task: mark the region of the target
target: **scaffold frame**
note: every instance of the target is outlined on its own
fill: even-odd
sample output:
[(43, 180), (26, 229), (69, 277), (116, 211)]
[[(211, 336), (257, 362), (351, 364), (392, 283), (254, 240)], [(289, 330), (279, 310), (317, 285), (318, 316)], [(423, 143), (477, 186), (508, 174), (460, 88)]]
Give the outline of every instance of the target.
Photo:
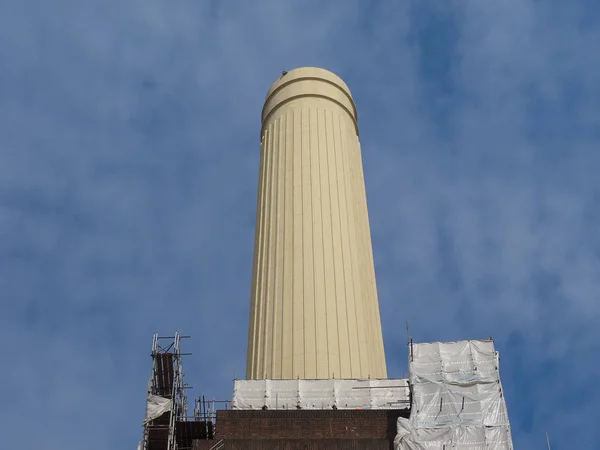
[[(139, 450), (146, 450), (165, 449), (161, 443), (166, 435), (166, 450), (178, 450), (176, 435), (176, 423), (187, 419), (187, 398), (186, 391), (188, 387), (184, 381), (182, 358), (183, 354), (180, 345), (181, 339), (189, 338), (189, 336), (183, 336), (176, 332), (174, 336), (161, 336), (157, 333), (153, 334), (152, 349), (152, 371), (148, 385), (146, 411), (146, 419), (144, 423), (143, 439)], [(170, 400), (168, 410), (158, 417), (148, 417), (152, 400), (157, 397)]]

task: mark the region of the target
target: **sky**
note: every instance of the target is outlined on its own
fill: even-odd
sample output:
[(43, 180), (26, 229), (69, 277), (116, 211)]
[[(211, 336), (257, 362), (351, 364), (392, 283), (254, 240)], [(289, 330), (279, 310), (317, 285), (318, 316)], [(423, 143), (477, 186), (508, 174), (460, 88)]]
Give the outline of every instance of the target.
[(258, 176), (260, 113), (266, 91), (284, 69), (314, 65), (334, 71), (348, 83), (357, 105), (380, 305), (389, 377), (400, 377), (407, 372), (406, 321), (415, 342), (493, 337), (502, 357), (500, 370), (516, 449), (544, 449), (547, 430), (554, 450), (600, 448), (598, 417), (600, 366), (600, 176), (600, 5), (593, 1), (381, 0), (129, 0), (0, 0), (0, 339), (2, 343), (0, 429), (5, 449), (79, 450), (134, 449), (141, 435), (153, 332), (191, 334), (184, 344), (186, 381), (193, 386), (190, 396), (230, 399), (234, 377), (244, 378)]

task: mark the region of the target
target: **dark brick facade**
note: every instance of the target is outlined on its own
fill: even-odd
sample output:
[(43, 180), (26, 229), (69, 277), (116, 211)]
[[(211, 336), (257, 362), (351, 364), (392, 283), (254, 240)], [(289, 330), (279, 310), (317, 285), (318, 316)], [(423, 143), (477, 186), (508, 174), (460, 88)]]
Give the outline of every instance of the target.
[(396, 433), (396, 421), (399, 416), (408, 417), (408, 410), (279, 410), (255, 411), (223, 410), (217, 412), (216, 436), (214, 440), (196, 441), (194, 450), (207, 450), (223, 439), (223, 450), (336, 450), (340, 449), (369, 450), (388, 450), (393, 448), (392, 444)]
[[(222, 447), (216, 446), (220, 450), (389, 450), (393, 448), (387, 439), (327, 439), (323, 440), (299, 439), (277, 439), (269, 440), (247, 439), (248, 440), (237, 439), (233, 440), (225, 439)], [(219, 441), (197, 441), (197, 446), (192, 450), (210, 450)]]

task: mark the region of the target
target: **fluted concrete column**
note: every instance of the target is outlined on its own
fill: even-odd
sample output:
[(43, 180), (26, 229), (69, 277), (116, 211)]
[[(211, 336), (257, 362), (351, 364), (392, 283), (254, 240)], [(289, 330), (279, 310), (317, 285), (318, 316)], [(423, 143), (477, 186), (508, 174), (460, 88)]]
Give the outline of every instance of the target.
[(328, 71), (316, 68), (300, 68), (283, 75), (269, 89), (262, 114), (261, 148), (254, 263), (247, 364), (247, 379), (387, 378), (386, 370), (358, 130), (356, 109), (348, 87), (340, 78)]

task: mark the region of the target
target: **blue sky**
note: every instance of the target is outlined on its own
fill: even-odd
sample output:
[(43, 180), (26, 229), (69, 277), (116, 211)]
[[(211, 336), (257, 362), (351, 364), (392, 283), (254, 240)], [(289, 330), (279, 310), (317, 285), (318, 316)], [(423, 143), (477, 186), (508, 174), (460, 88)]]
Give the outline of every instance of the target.
[(501, 370), (516, 448), (545, 449), (544, 431), (549, 430), (553, 450), (598, 448), (600, 317), (600, 83), (600, 9), (596, 2), (511, 0), (379, 1), (87, 0), (0, 0), (0, 338), (4, 344), (0, 384), (5, 387), (0, 408), (0, 429), (6, 449), (133, 449), (140, 438), (152, 332), (192, 334), (184, 367), (194, 395), (231, 398), (232, 378), (244, 376), (258, 168), (260, 111), (268, 87), (283, 70), (311, 64), (333, 70), (349, 84), (358, 107), (374, 251), (389, 375), (397, 378), (407, 371), (405, 321), (416, 341), (493, 337), (501, 354)]

